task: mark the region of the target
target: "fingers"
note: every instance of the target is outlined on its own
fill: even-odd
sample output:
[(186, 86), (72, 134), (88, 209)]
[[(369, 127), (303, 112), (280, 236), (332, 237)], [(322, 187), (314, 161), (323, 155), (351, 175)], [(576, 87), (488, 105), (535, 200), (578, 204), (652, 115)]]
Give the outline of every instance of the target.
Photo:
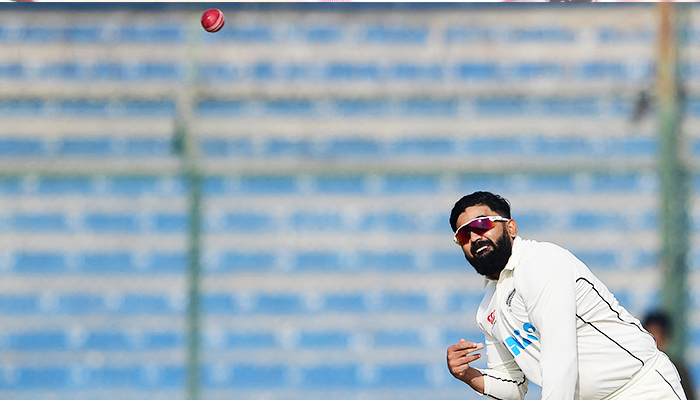
[(450, 372), (454, 375), (459, 375), (468, 369), (470, 363), (481, 358), (481, 354), (470, 354), (484, 348), (483, 343), (468, 342), (463, 339), (456, 344), (449, 347), (447, 353), (447, 361)]

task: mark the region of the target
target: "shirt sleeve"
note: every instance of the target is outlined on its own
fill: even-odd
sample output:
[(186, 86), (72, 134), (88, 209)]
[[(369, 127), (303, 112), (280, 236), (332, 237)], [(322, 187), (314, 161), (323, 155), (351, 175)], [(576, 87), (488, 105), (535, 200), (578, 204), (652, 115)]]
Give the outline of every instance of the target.
[(574, 400), (578, 378), (578, 361), (576, 307), (576, 269), (572, 257), (566, 251), (555, 251), (531, 255), (522, 261), (516, 271), (516, 289), (521, 294), (529, 315), (531, 322), (540, 335), (540, 367), (542, 378), (542, 400)]
[(528, 390), (528, 381), (514, 360), (511, 354), (504, 346), (489, 335), (485, 333), (485, 346), (488, 362), (487, 369), (478, 369), (482, 374), (484, 378), (484, 395), (491, 398), (507, 400), (523, 400)]

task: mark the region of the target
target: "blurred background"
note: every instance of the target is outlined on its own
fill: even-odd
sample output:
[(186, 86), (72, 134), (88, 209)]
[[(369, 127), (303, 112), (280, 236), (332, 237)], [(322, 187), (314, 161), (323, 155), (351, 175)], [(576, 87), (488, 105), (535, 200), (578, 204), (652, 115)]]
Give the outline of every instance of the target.
[[(698, 210), (700, 131), (694, 124), (700, 115), (700, 33), (693, 25), (696, 7), (690, 5), (630, 4), (193, 3), (183, 4), (2, 3), (0, 7), (0, 392), (2, 399), (477, 399), (470, 388), (450, 376), (445, 363), (446, 347), (462, 339), (483, 341), (473, 318), (484, 286), (453, 241), (448, 219), (453, 202), (475, 190), (492, 190), (510, 199), (521, 237), (556, 242), (580, 257), (638, 319), (656, 307), (670, 311), (675, 325), (672, 353), (700, 377)], [(198, 23), (203, 12), (212, 6), (223, 10), (227, 21), (220, 33), (206, 33)], [(527, 399), (539, 399), (539, 389), (532, 384)]]

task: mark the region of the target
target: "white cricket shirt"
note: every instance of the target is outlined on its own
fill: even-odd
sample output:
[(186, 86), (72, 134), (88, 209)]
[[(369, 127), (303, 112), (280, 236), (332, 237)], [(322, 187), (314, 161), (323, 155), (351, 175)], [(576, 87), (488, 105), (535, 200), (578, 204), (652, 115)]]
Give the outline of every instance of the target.
[(568, 251), (556, 245), (515, 237), (513, 245), (512, 255), (497, 281), (487, 280), (485, 295), (477, 311), (477, 323), (485, 337), (487, 369), (480, 369), (484, 377), (485, 395), (498, 399), (522, 399), (527, 391), (528, 380), (542, 387), (542, 400), (602, 399), (627, 383), (644, 364), (658, 353), (654, 337), (643, 329), (640, 322), (621, 306), (609, 290), (584, 264)]

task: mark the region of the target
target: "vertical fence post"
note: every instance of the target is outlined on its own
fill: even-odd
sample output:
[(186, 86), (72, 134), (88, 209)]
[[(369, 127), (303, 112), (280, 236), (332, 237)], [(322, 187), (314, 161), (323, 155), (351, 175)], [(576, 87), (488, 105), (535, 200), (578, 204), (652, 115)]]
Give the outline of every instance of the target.
[(658, 8), (660, 20), (657, 71), (657, 90), (660, 143), (660, 156), (659, 169), (661, 188), (661, 238), (662, 246), (661, 259), (663, 275), (663, 285), (662, 306), (669, 313), (673, 327), (670, 346), (667, 351), (671, 357), (680, 360), (684, 358), (687, 329), (688, 305), (687, 282), (687, 257), (691, 234), (688, 214), (689, 200), (688, 173), (682, 154), (681, 115), (679, 73), (679, 29), (677, 7), (674, 3), (658, 3)]

